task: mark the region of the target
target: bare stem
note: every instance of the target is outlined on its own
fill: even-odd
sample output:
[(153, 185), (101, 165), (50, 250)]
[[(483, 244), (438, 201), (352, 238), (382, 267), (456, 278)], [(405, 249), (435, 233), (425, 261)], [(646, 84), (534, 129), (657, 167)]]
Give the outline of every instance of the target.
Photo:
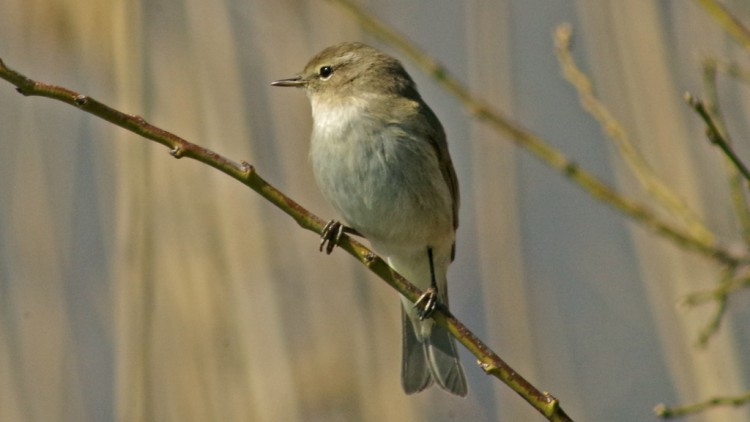
[(745, 26), (735, 17), (720, 3), (715, 0), (696, 0), (721, 27), (728, 33), (742, 46), (746, 49), (750, 51), (750, 30)]
[(702, 100), (689, 93), (685, 93), (685, 101), (695, 110), (704, 121), (706, 125), (706, 134), (710, 142), (720, 148), (724, 154), (728, 157), (745, 179), (750, 183), (750, 171), (745, 165), (732, 148), (711, 115), (707, 110), (705, 105)]
[(670, 408), (663, 404), (658, 405), (654, 410), (655, 414), (659, 417), (665, 419), (687, 416), (705, 411), (712, 408), (722, 406), (729, 406), (738, 407), (750, 403), (750, 392), (737, 396), (731, 396), (717, 397), (698, 403), (685, 406), (675, 407)]
[(747, 288), (750, 284), (750, 275), (745, 271), (739, 271), (733, 267), (729, 267), (724, 270), (720, 282), (715, 288), (708, 290), (695, 292), (688, 295), (682, 300), (682, 304), (688, 307), (693, 307), (712, 302), (716, 302), (716, 308), (711, 318), (701, 331), (698, 338), (697, 345), (701, 347), (705, 347), (713, 336), (718, 332), (723, 318), (726, 312), (729, 300), (732, 294), (741, 289)]
[(579, 69), (572, 56), (570, 49), (572, 30), (570, 23), (557, 26), (554, 37), (557, 57), (566, 80), (576, 89), (582, 106), (589, 114), (597, 120), (608, 138), (612, 140), (625, 162), (643, 188), (673, 216), (680, 220), (694, 237), (709, 242), (713, 242), (714, 236), (692, 210), (685, 203), (681, 198), (662, 182), (634, 145), (624, 128), (595, 94), (590, 79)]
[[(50, 98), (66, 103), (169, 148), (170, 154), (176, 158), (188, 157), (208, 165), (236, 179), (249, 187), (294, 219), (301, 227), (321, 234), (325, 223), (322, 219), (316, 216), (264, 180), (247, 162), (236, 163), (208, 149), (199, 146), (149, 123), (141, 117), (120, 112), (90, 97), (62, 87), (37, 82), (7, 67), (0, 58), (0, 77), (16, 86), (18, 92), (26, 96), (37, 96)], [(535, 408), (551, 421), (570, 421), (555, 397), (536, 388), (505, 362), (445, 308), (440, 306), (433, 318), (438, 324), (444, 327), (478, 359), (478, 364), (485, 372), (498, 378), (520, 395)], [(396, 290), (413, 302), (422, 295), (421, 291), (390, 268), (386, 262), (367, 248), (347, 235), (343, 235), (338, 245)]]
[(747, 288), (750, 284), (750, 274), (743, 274), (741, 275), (734, 275), (727, 277), (723, 277), (721, 282), (714, 288), (709, 290), (695, 292), (688, 295), (685, 298), (682, 302), (686, 306), (691, 307), (707, 303), (713, 301), (720, 301), (725, 299), (733, 293), (741, 289)]
[(706, 59), (704, 62), (704, 68), (711, 67), (728, 75), (746, 84), (750, 84), (750, 71), (746, 70), (742, 66), (735, 62), (715, 59)]
[[(736, 64), (726, 63), (711, 59), (705, 59), (703, 63), (703, 90), (706, 98), (705, 103), (706, 112), (712, 117), (718, 131), (722, 134), (727, 144), (732, 144), (732, 139), (726, 127), (721, 110), (717, 87), (717, 72), (721, 70), (741, 81), (750, 81), (750, 79), (743, 79), (743, 75), (750, 76)], [(724, 160), (730, 192), (730, 198), (733, 210), (739, 222), (742, 236), (746, 246), (750, 246), (750, 209), (747, 202), (747, 192), (742, 183), (744, 179), (730, 158)]]

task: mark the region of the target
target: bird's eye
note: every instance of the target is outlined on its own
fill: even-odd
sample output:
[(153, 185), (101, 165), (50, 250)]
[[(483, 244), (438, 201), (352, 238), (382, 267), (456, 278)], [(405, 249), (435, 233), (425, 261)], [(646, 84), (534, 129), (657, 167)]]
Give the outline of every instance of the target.
[(321, 78), (326, 79), (330, 77), (333, 71), (333, 70), (331, 66), (322, 66), (319, 70), (319, 74)]

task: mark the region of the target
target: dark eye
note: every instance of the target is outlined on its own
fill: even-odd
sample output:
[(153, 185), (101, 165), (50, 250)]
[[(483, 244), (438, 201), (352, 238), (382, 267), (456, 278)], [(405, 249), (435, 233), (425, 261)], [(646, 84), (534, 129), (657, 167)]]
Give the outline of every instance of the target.
[(319, 74), (323, 79), (327, 79), (332, 74), (333, 70), (331, 66), (322, 66), (319, 70)]

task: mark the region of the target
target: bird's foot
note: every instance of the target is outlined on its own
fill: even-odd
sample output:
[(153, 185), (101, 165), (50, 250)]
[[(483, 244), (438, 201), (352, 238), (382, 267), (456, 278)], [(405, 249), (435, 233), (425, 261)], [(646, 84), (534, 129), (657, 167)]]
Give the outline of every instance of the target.
[(341, 238), (344, 232), (345, 226), (339, 222), (331, 219), (324, 227), (322, 233), (321, 233), (319, 249), (321, 252), (325, 249), (326, 254), (330, 254), (337, 245)]
[(330, 220), (324, 227), (321, 236), (319, 249), (321, 252), (325, 249), (326, 254), (330, 254), (338, 244), (341, 238), (344, 233), (357, 236), (366, 237), (355, 229), (344, 225), (338, 221)]
[(436, 310), (438, 306), (438, 292), (436, 287), (430, 287), (422, 294), (414, 304), (414, 307), (417, 311), (417, 315), (421, 321), (425, 319), (429, 318), (433, 315)]

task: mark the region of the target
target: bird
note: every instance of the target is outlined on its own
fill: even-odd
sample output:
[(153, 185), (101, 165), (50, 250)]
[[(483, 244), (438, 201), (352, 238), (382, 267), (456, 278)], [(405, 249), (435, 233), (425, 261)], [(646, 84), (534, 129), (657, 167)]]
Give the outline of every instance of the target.
[(310, 145), (310, 158), (316, 183), (325, 198), (343, 219), (344, 224), (332, 219), (324, 229), (320, 247), (329, 254), (344, 233), (363, 236), (394, 270), (425, 292), (414, 305), (402, 295), (402, 360), (401, 383), (406, 394), (418, 393), (436, 383), (444, 390), (461, 397), (467, 396), (468, 388), (453, 337), (430, 318), (439, 304), (448, 308), (447, 270), (454, 258), (459, 205), (459, 187), (442, 124), (418, 92), (416, 84), (399, 60), (363, 43), (345, 42), (324, 49), (308, 61), (303, 71), (294, 77), (273, 82), (274, 86), (303, 88), (311, 104), (313, 123)]

